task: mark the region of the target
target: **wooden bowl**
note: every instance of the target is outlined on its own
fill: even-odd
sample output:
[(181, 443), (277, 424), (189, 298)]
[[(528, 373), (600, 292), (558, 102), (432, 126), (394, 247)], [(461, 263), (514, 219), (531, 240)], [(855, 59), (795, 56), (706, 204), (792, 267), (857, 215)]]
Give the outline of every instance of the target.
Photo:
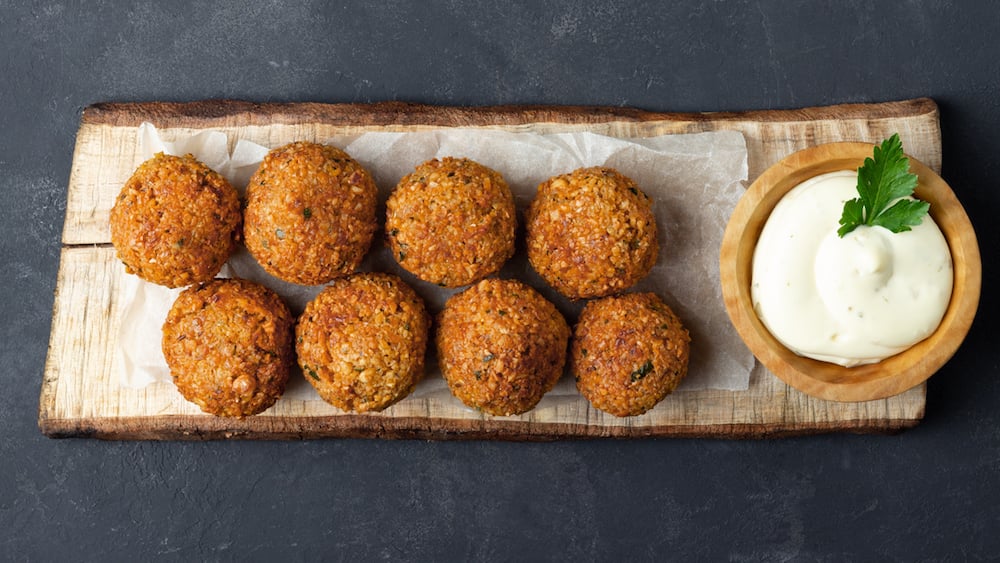
[(900, 393), (925, 381), (952, 357), (969, 331), (978, 306), (981, 286), (981, 260), (975, 232), (962, 206), (948, 185), (934, 171), (910, 157), (910, 170), (920, 178), (914, 196), (930, 203), (930, 213), (947, 241), (952, 255), (954, 278), (951, 300), (940, 325), (932, 335), (905, 351), (877, 363), (850, 368), (798, 356), (776, 340), (764, 326), (753, 310), (750, 291), (753, 252), (764, 224), (778, 201), (790, 190), (807, 179), (828, 172), (858, 169), (873, 152), (873, 145), (864, 143), (831, 143), (796, 152), (770, 167), (753, 183), (738, 203), (726, 228), (720, 252), (721, 283), (726, 309), (738, 333), (759, 361), (790, 386), (821, 399), (839, 401), (860, 401), (880, 399)]

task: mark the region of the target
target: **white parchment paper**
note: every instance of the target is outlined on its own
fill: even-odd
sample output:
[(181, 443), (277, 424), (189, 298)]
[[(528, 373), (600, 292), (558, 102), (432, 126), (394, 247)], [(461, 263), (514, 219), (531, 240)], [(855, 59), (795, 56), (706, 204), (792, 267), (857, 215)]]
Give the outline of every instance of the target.
[[(689, 374), (678, 391), (704, 389), (746, 390), (755, 360), (732, 327), (725, 312), (719, 280), (718, 254), (724, 229), (747, 181), (747, 153), (742, 133), (729, 131), (632, 139), (619, 139), (586, 132), (543, 134), (477, 129), (449, 129), (419, 132), (377, 133), (317, 140), (342, 148), (371, 171), (378, 185), (382, 204), (399, 179), (420, 163), (435, 157), (453, 156), (471, 158), (502, 173), (514, 193), (519, 212), (518, 251), (499, 275), (524, 280), (554, 302), (573, 325), (584, 303), (568, 301), (546, 285), (528, 265), (523, 248), (523, 213), (541, 181), (584, 166), (609, 165), (629, 176), (652, 198), (659, 231), (660, 254), (653, 271), (632, 290), (656, 292), (676, 311), (692, 334), (692, 349)], [(160, 348), (162, 322), (180, 289), (166, 289), (127, 274), (121, 296), (123, 309), (117, 366), (120, 384), (134, 389), (171, 379)], [(228, 178), (241, 191), (269, 148), (240, 139), (229, 154), (226, 134), (209, 130), (190, 137), (166, 143), (149, 123), (141, 125), (139, 137), (141, 158), (146, 159), (158, 152), (193, 155)], [(297, 315), (321, 288), (292, 285), (267, 275), (242, 246), (223, 269), (222, 276), (236, 276), (258, 281), (278, 292)], [(424, 299), (434, 315), (454, 292), (421, 281), (401, 269), (381, 242), (380, 231), (361, 269), (392, 272), (404, 278)], [(428, 377), (415, 388), (414, 396), (451, 395), (438, 371), (431, 351)], [(581, 400), (571, 377), (564, 377), (539, 406), (562, 400)], [(290, 381), (286, 397), (308, 400), (322, 400), (298, 374)]]

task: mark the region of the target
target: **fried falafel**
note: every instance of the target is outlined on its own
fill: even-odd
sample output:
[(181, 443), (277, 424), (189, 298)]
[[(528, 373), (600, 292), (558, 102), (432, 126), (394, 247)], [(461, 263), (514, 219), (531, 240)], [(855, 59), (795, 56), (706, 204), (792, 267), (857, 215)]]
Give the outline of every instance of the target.
[(575, 327), (570, 356), (570, 370), (576, 380), (577, 389), (594, 407), (619, 417), (640, 415), (652, 408), (674, 390), (687, 374), (690, 346), (690, 336), (677, 315), (654, 293), (631, 293), (589, 301), (584, 308)]
[(236, 247), (240, 235), (241, 213), (238, 193), (225, 178), (190, 155), (176, 156), (159, 153), (140, 165), (122, 188), (110, 212), (110, 227), (111, 241), (127, 271), (147, 281), (168, 287), (180, 287), (211, 280), (219, 271)]
[(569, 328), (560, 312), (534, 289), (519, 281), (487, 278), (449, 299), (439, 317), (436, 339), (440, 368), (453, 394), (468, 406), (479, 409), (488, 414), (501, 416), (521, 414), (535, 407), (545, 393), (552, 389), (561, 376), (565, 365)]
[(179, 295), (169, 312), (162, 330), (162, 350), (176, 388), (186, 399), (198, 405), (203, 411), (217, 416), (242, 418), (260, 413), (272, 406), (283, 393), (294, 361), (292, 334), (294, 318), (285, 304), (274, 292), (258, 284), (243, 279), (218, 279), (187, 288)]
[(516, 215), (513, 195), (506, 182), (498, 172), (469, 159), (446, 157), (425, 162), (400, 181), (386, 203), (386, 239), (394, 257), (402, 267), (422, 280), (445, 287), (459, 287), (473, 283), (497, 272), (514, 253)]
[(356, 412), (379, 411), (406, 396), (423, 376), (430, 319), (422, 300), (408, 285), (396, 276), (384, 273), (360, 273), (335, 280), (308, 303), (296, 326), (296, 346), (299, 364), (306, 378), (325, 401), (343, 410)]
[(656, 222), (650, 198), (628, 177), (609, 167), (590, 167), (553, 177), (541, 184), (526, 213), (527, 251), (530, 264), (547, 283), (562, 294), (572, 299), (601, 297), (624, 291), (649, 273), (656, 261), (659, 249)]
[(342, 150), (331, 146), (301, 140), (271, 150), (249, 181), (244, 219), (244, 241), (248, 250), (268, 273), (285, 281), (305, 285), (319, 285), (354, 272), (367, 252), (376, 228), (377, 188), (369, 172)]

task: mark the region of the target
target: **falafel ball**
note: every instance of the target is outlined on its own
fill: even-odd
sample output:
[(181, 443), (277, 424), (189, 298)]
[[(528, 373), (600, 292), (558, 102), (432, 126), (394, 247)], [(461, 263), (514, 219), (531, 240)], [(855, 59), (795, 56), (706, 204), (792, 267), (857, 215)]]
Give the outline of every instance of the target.
[(225, 178), (190, 155), (181, 157), (159, 153), (140, 165), (122, 188), (110, 212), (111, 241), (127, 271), (147, 281), (172, 288), (211, 280), (219, 271), (235, 248), (240, 234), (241, 213), (238, 193)]
[(425, 162), (401, 180), (387, 201), (386, 236), (393, 255), (402, 267), (423, 280), (445, 287), (458, 287), (473, 283), (499, 271), (503, 264), (513, 255), (516, 223), (514, 198), (506, 182), (498, 172), (469, 159), (446, 157)]
[(449, 299), (439, 316), (436, 342), (441, 370), (453, 394), (468, 406), (499, 416), (522, 414), (534, 408), (545, 393), (552, 389), (562, 374), (570, 331), (566, 322), (555, 306), (530, 287), (520, 281), (487, 278)]
[(296, 346), (299, 364), (306, 378), (325, 401), (343, 410), (356, 412), (379, 411), (408, 395), (423, 376), (430, 318), (420, 297), (404, 282), (394, 275), (383, 273), (360, 273), (334, 281), (307, 304), (296, 328)]
[(553, 177), (541, 184), (526, 213), (527, 233), (527, 252), (530, 263), (546, 282), (562, 294), (572, 299), (600, 297), (620, 292), (630, 287), (650, 272), (656, 261), (658, 252), (657, 227), (650, 199), (630, 178), (611, 168), (592, 167)]
[(300, 141), (271, 150), (249, 181), (245, 214), (244, 237), (246, 247), (267, 273), (286, 281), (304, 285), (318, 285), (354, 272), (368, 250), (376, 227), (377, 188), (369, 172), (343, 151), (332, 146)]
[(272, 406), (284, 392), (294, 358), (292, 335), (294, 317), (279, 296), (264, 286), (243, 279), (219, 279), (186, 288), (176, 299), (163, 326), (162, 350), (176, 387), (183, 396), (206, 412), (217, 416), (241, 418), (260, 413)]
[(654, 293), (633, 293), (590, 301), (583, 309), (576, 327), (570, 354), (570, 371), (575, 377), (578, 390), (596, 408), (619, 417), (640, 415), (652, 408), (675, 389), (688, 372), (690, 336), (677, 315)]

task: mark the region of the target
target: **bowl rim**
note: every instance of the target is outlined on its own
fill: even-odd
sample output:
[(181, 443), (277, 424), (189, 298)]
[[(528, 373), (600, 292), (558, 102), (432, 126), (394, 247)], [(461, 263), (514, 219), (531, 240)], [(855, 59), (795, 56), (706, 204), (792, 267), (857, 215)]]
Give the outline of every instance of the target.
[(809, 395), (826, 400), (852, 402), (881, 399), (901, 393), (925, 381), (954, 355), (970, 329), (978, 307), (981, 288), (981, 259), (976, 235), (966, 212), (947, 183), (931, 169), (909, 155), (910, 171), (919, 177), (915, 196), (930, 203), (930, 214), (941, 230), (951, 250), (954, 279), (951, 298), (941, 323), (930, 336), (906, 350), (877, 363), (849, 368), (796, 355), (772, 336), (754, 312), (750, 296), (750, 283), (753, 252), (764, 223), (779, 200), (790, 190), (805, 180), (828, 172), (857, 169), (872, 155), (874, 143), (839, 142), (818, 145), (793, 153), (769, 167), (751, 185), (739, 200), (726, 226), (720, 250), (720, 275), (725, 308), (735, 329), (757, 359), (769, 370), (790, 386)]

